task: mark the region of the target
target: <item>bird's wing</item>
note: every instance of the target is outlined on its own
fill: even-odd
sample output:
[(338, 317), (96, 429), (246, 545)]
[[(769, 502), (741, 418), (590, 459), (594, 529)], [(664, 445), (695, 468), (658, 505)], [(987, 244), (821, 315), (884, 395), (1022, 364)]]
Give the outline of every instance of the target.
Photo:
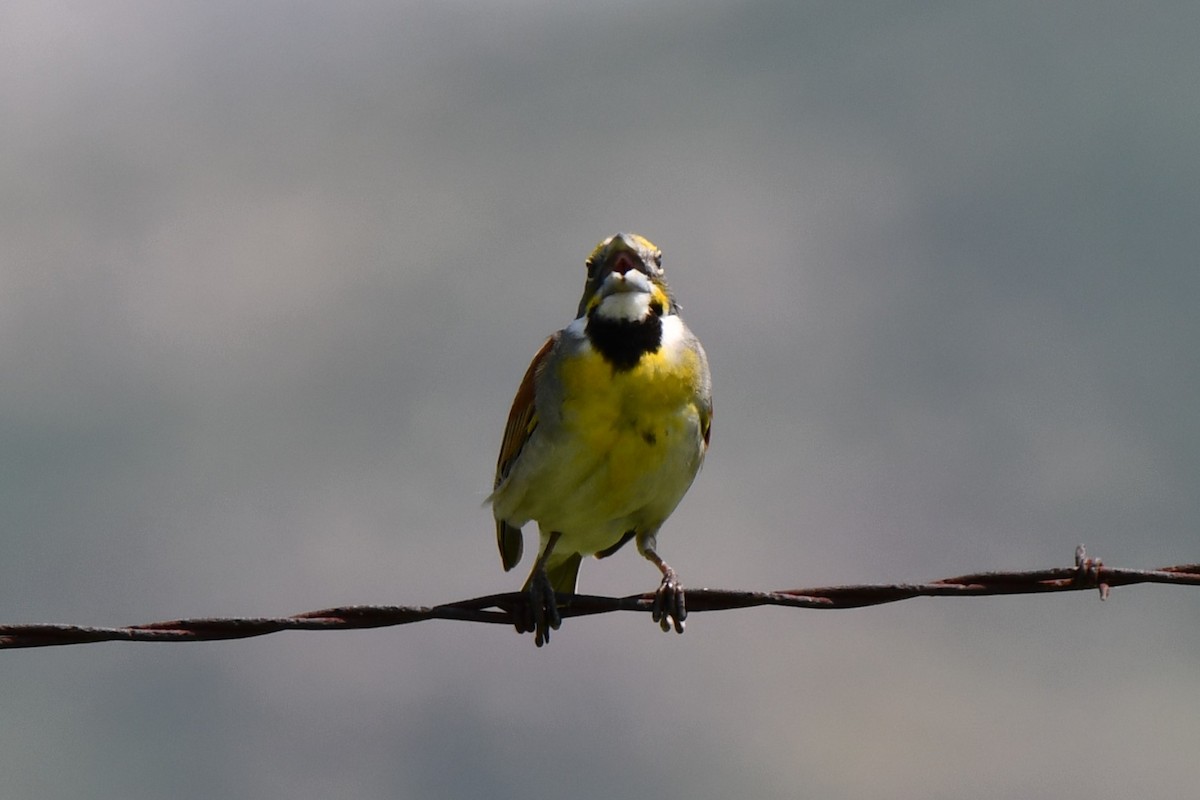
[[(505, 479), (518, 459), (524, 446), (536, 428), (538, 421), (535, 399), (535, 389), (538, 376), (559, 337), (557, 333), (547, 339), (532, 360), (515, 395), (506, 426), (497, 464), (494, 488), (498, 488)], [(510, 570), (520, 561), (523, 545), (521, 530), (501, 520), (497, 520), (497, 541), (505, 570)]]

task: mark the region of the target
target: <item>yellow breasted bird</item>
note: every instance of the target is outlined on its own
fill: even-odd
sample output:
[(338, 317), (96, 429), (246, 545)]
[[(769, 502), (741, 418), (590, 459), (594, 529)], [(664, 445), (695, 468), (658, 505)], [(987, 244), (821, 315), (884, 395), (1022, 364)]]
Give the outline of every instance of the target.
[(609, 557), (629, 541), (663, 573), (653, 604), (653, 618), (665, 630), (683, 631), (686, 614), (684, 591), (675, 573), (657, 554), (657, 532), (687, 491), (700, 468), (708, 446), (712, 413), (711, 382), (705, 351), (679, 316), (679, 307), (665, 282), (660, 250), (641, 235), (617, 234), (600, 243), (587, 260), (587, 280), (574, 322), (547, 339), (530, 364), (514, 400), (502, 442), (491, 501), (503, 567), (510, 571), (520, 560), (523, 548), (522, 525), (535, 520), (540, 530), (539, 554), (524, 588), (528, 602), (516, 615), (518, 632), (534, 632), (539, 647), (562, 622), (554, 593), (574, 594), (582, 556)]

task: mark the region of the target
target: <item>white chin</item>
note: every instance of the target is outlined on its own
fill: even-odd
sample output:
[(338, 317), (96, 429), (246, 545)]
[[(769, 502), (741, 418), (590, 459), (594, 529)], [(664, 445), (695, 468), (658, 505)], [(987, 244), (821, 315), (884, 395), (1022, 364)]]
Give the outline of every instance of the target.
[(647, 317), (650, 312), (651, 294), (640, 291), (633, 292), (621, 292), (610, 295), (602, 300), (595, 313), (607, 319), (630, 321), (638, 321)]

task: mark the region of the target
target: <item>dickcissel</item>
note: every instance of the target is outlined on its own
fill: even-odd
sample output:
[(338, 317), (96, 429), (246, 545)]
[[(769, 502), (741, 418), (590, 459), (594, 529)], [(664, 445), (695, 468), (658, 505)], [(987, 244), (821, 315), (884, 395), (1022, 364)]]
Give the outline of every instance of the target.
[(540, 532), (538, 556), (524, 588), (527, 602), (513, 613), (518, 632), (534, 632), (539, 647), (562, 622), (555, 594), (574, 594), (582, 556), (609, 557), (629, 541), (663, 573), (651, 613), (663, 630), (683, 631), (686, 612), (684, 591), (675, 573), (657, 553), (657, 531), (685, 495), (702, 464), (708, 446), (712, 414), (711, 383), (705, 351), (679, 315), (679, 308), (665, 281), (660, 249), (642, 236), (621, 233), (601, 241), (587, 260), (587, 279), (574, 321), (546, 341), (533, 359), (517, 391), (504, 434), (491, 497), (499, 548), (505, 570), (511, 570), (520, 560), (523, 548), (522, 525), (535, 520)]

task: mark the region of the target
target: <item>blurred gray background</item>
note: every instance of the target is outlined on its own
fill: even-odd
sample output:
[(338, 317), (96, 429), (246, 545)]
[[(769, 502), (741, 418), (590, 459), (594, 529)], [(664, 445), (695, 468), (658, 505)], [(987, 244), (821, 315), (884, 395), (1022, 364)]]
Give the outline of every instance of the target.
[[(120, 624), (190, 616), (279, 615), (348, 603), (429, 604), (518, 588), (529, 565), (503, 574), (485, 500), (510, 399), (534, 350), (573, 314), (589, 249), (618, 229), (643, 233), (662, 247), (672, 285), (711, 357), (717, 406), (708, 465), (659, 540), (687, 585), (761, 589), (931, 579), (980, 570), (1067, 566), (1079, 541), (1112, 566), (1149, 567), (1200, 560), (1200, 415), (1197, 411), (1200, 284), (1200, 6), (1190, 2), (529, 3), (12, 2), (0, 10), (0, 622)], [(764, 609), (695, 616), (680, 638), (631, 613), (569, 621), (543, 651), (505, 627), (442, 622), (360, 633), (289, 633), (236, 643), (95, 645), (0, 653), (0, 773), (7, 798), (340, 798), (547, 797), (952, 798), (1184, 796), (1193, 791), (1200, 740), (1200, 591), (1150, 586), (1074, 595), (929, 601), (841, 613)], [(630, 550), (582, 569), (583, 591), (626, 595), (654, 588), (658, 573)]]

